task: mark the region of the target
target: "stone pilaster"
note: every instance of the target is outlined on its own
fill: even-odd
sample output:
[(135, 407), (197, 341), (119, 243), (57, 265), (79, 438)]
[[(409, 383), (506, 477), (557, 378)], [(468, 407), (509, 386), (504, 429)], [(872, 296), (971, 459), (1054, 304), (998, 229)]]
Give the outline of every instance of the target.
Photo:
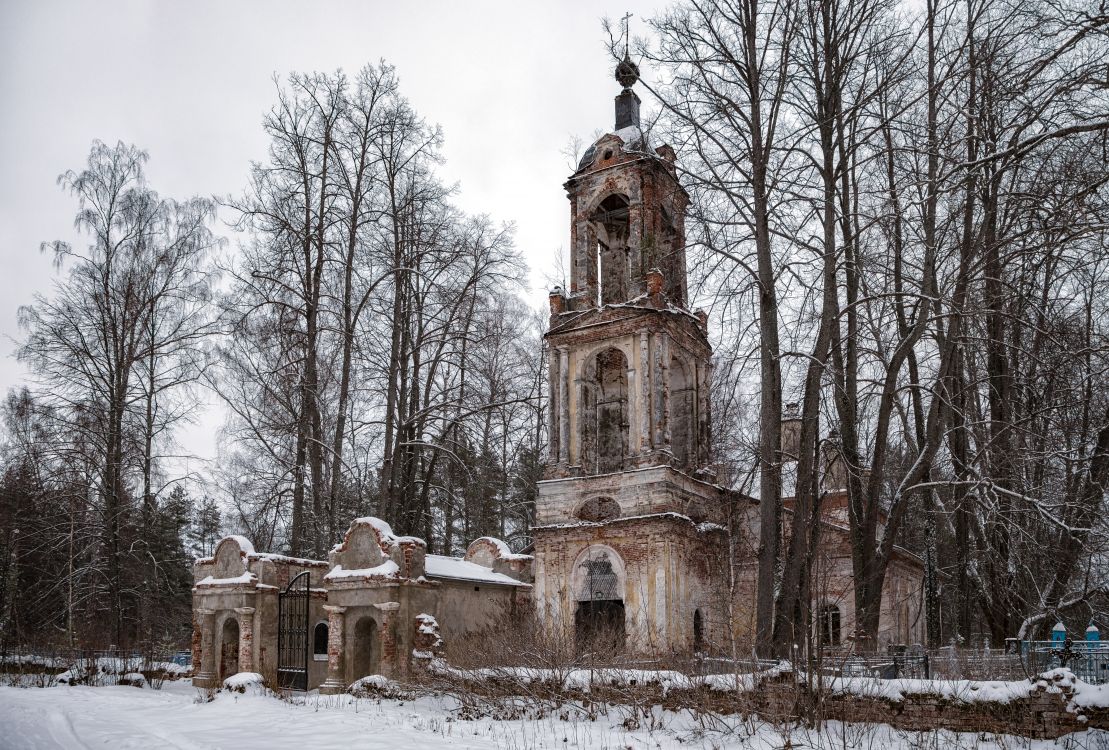
[(238, 664), (240, 672), (255, 672), (253, 655), (254, 633), (254, 607), (239, 607), (234, 610), (239, 616), (239, 631)]
[(191, 641), (192, 661), (191, 661), (194, 674), (198, 674), (201, 669), (202, 649), (202, 626), (199, 611), (194, 609), (192, 613), (192, 624), (193, 628)]
[(557, 462), (560, 454), (561, 438), (561, 388), (560, 351), (555, 348), (549, 348), (547, 352), (548, 364), (548, 384), (550, 396), (548, 407), (549, 437), (549, 455), (552, 462)]
[(663, 441), (662, 447), (672, 451), (671, 421), (670, 376), (670, 364), (669, 335), (663, 331), (660, 335), (662, 369), (661, 370), (662, 378), (661, 386), (662, 404), (662, 412), (661, 416)]
[(653, 336), (652, 359), (652, 423), (653, 444), (656, 449), (669, 449), (669, 428), (667, 424), (667, 420), (669, 409), (668, 384), (668, 353), (667, 336), (664, 331), (656, 331)]
[(344, 691), (347, 686), (344, 674), (344, 635), (346, 607), (330, 605), (324, 605), (324, 609), (328, 614), (328, 675), (325, 681), (319, 688), (321, 694), (336, 694)]
[(711, 425), (711, 404), (710, 400), (711, 388), (711, 362), (705, 362), (698, 366), (698, 386), (697, 397), (698, 403), (697, 468), (709, 467), (710, 459)]
[(193, 684), (198, 687), (218, 687), (217, 664), (217, 656), (215, 652), (215, 611), (208, 609), (196, 609), (196, 614), (199, 620), (201, 636), (200, 652), (201, 656), (200, 665), (200, 671), (194, 675)]
[(397, 613), (400, 608), (400, 602), (385, 602), (373, 606), (383, 613), (381, 626), (379, 630), (381, 643), (381, 657), (380, 664), (383, 675), (391, 677), (396, 676), (398, 669), (398, 662), (407, 665), (407, 658), (398, 660), (400, 643), (398, 643), (395, 622)]
[(569, 360), (568, 347), (562, 345), (558, 348), (559, 356), (559, 396), (558, 400), (559, 418), (559, 450), (558, 457), (559, 463), (565, 466), (569, 463), (570, 420), (569, 399)]
[(640, 420), (640, 441), (639, 445), (640, 453), (649, 453), (652, 447), (650, 377), (649, 333), (646, 329), (639, 331), (639, 377), (638, 409)]

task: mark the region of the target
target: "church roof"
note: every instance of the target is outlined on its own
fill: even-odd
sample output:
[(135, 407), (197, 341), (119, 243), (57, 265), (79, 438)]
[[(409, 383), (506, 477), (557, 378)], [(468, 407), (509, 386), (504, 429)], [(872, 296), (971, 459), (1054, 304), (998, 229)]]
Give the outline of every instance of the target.
[(621, 141), (621, 150), (626, 153), (640, 153), (649, 154), (648, 141), (648, 135), (639, 124), (633, 124), (609, 133), (604, 134), (585, 151), (578, 164), (576, 171), (581, 172), (593, 163), (597, 153), (605, 141), (609, 141), (614, 137)]
[(493, 571), (481, 565), (463, 559), (433, 554), (427, 554), (425, 558), (425, 575), (429, 578), (468, 581), (502, 585), (525, 587), (529, 585), (504, 574)]

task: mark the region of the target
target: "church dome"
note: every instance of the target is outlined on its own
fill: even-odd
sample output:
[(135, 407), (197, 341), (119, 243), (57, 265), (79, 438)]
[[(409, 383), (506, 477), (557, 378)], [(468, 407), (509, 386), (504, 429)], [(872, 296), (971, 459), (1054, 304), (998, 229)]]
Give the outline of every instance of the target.
[[(577, 166), (577, 172), (588, 167), (600, 158), (606, 161), (614, 155), (615, 149), (619, 148), (623, 152), (643, 152), (648, 150), (648, 138), (637, 123), (603, 135), (584, 152)], [(613, 135), (622, 142), (618, 145), (613, 141)]]

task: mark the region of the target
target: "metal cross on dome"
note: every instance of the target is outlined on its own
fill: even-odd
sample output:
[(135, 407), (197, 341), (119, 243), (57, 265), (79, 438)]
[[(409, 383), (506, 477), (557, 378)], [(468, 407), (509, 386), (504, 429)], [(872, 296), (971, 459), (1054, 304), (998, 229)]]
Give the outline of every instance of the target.
[(629, 50), (630, 28), (630, 20), (634, 15), (627, 11), (621, 19), (623, 29), (625, 44), (625, 57), (627, 57)]

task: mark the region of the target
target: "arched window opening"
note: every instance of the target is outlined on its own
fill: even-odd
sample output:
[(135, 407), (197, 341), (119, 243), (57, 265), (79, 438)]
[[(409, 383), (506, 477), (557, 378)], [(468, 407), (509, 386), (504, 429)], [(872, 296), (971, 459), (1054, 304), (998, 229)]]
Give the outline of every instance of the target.
[(620, 513), (620, 506), (614, 499), (607, 497), (596, 497), (585, 501), (577, 510), (576, 517), (580, 520), (590, 522), (600, 522), (619, 517)]
[(704, 653), (704, 639), (702, 614), (700, 609), (694, 610), (693, 627), (693, 647), (694, 653)]
[(691, 456), (695, 455), (693, 441), (694, 410), (696, 405), (695, 392), (692, 381), (685, 366), (677, 359), (672, 359), (670, 367), (670, 384), (671, 450), (682, 467), (688, 467)]
[(841, 641), (841, 614), (838, 606), (829, 604), (822, 607), (819, 614), (820, 637), (821, 645), (826, 646), (838, 646)]
[(628, 416), (627, 412), (628, 392), (627, 358), (619, 349), (607, 349), (589, 359), (583, 371), (582, 388), (582, 402), (580, 411), (581, 433), (580, 463), (587, 473), (609, 473), (623, 470), (623, 458), (628, 454)]
[(629, 298), (628, 290), (629, 266), (628, 256), (629, 214), (628, 200), (618, 195), (611, 195), (602, 202), (590, 218), (593, 231), (596, 237), (597, 289), (597, 301), (600, 305), (626, 302)]
[(313, 654), (314, 660), (326, 660), (328, 652), (329, 628), (328, 624), (324, 622), (316, 623), (313, 633)]

